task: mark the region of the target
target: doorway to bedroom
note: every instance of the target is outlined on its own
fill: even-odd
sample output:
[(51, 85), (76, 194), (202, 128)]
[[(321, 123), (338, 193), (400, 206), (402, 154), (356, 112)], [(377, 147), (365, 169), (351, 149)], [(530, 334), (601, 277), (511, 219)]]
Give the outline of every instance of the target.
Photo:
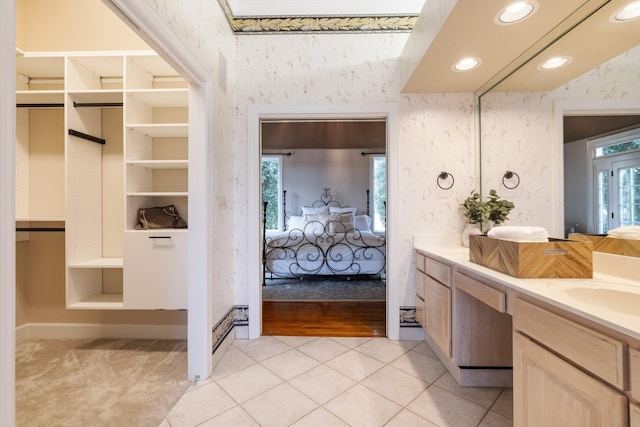
[(260, 120), (261, 166), (260, 180), (261, 184), (262, 312), (262, 335), (349, 336), (386, 336), (386, 227), (387, 173), (386, 160), (387, 126), (386, 118), (305, 119), (264, 119)]

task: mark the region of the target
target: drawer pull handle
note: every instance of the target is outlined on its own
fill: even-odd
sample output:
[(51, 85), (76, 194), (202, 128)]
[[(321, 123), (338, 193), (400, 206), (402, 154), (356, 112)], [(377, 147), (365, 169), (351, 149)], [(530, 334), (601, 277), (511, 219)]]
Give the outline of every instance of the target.
[(547, 249), (542, 252), (546, 255), (565, 255), (567, 254), (567, 250), (563, 249)]
[(150, 239), (171, 239), (171, 236), (149, 236)]

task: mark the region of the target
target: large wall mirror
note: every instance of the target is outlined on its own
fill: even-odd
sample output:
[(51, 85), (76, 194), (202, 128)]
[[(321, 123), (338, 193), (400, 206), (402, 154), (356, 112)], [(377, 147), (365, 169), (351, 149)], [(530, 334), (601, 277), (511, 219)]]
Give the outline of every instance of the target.
[[(484, 195), (494, 188), (505, 198), (512, 200), (516, 206), (511, 217), (515, 224), (545, 226), (553, 237), (565, 237), (567, 231), (595, 233), (597, 196), (592, 187), (598, 184), (592, 157), (593, 138), (624, 131), (634, 139), (640, 132), (640, 17), (626, 22), (617, 22), (614, 15), (633, 0), (599, 1), (595, 9), (581, 15), (578, 9), (571, 18), (573, 27), (554, 37), (506, 76), (499, 76), (484, 87), (479, 94), (480, 113), (481, 165), (481, 187)], [(636, 183), (636, 200), (629, 203), (640, 214), (640, 162), (636, 165), (625, 165), (630, 171), (631, 184)], [(565, 69), (540, 70), (546, 60), (557, 57), (569, 57)]]

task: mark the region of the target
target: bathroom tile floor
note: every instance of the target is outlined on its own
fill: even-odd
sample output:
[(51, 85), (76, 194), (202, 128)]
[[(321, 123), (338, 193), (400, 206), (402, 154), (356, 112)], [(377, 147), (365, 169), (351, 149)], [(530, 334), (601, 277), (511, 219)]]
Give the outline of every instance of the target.
[(185, 393), (162, 423), (161, 427), (222, 426), (323, 426), (403, 426), (469, 426), (492, 427), (512, 426), (512, 389), (505, 388), (460, 387), (426, 344), (421, 341), (392, 341), (385, 338), (347, 338), (265, 336), (254, 340), (236, 340), (229, 348), (209, 378), (199, 382)]

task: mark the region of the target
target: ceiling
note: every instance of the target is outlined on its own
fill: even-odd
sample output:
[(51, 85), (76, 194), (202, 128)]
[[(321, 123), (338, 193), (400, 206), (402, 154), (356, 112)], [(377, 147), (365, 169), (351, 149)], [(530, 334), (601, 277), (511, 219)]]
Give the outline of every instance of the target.
[(623, 115), (613, 116), (609, 115), (607, 116), (565, 116), (563, 122), (564, 142), (566, 143), (597, 136), (603, 136), (608, 133), (636, 128), (640, 127), (640, 115)]
[(296, 33), (329, 32), (410, 32), (426, 0), (275, 0), (218, 0), (234, 33), (239, 34)]
[[(432, 40), (423, 40), (423, 55), (417, 59), (417, 65), (407, 79), (402, 93), (443, 92), (474, 92), (482, 94), (493, 88), (502, 91), (546, 91), (551, 90), (624, 52), (640, 43), (640, 27), (637, 20), (613, 24), (609, 19), (614, 12), (628, 4), (630, 0), (536, 0), (539, 6), (533, 14), (524, 21), (507, 25), (499, 25), (494, 22), (496, 15), (510, 2), (505, 0), (458, 0), (439, 30)], [(571, 55), (573, 59), (568, 66), (552, 71), (538, 71), (539, 59), (560, 55)], [(479, 58), (482, 62), (476, 69), (464, 72), (453, 71), (452, 64), (467, 56)], [(424, 16), (420, 17), (415, 27), (421, 27)], [(528, 59), (545, 50), (543, 54), (531, 61)]]
[(386, 122), (382, 120), (286, 120), (280, 121), (263, 121), (261, 127), (261, 138), (263, 152), (283, 151), (298, 149), (357, 149), (369, 152), (384, 152), (386, 148)]

